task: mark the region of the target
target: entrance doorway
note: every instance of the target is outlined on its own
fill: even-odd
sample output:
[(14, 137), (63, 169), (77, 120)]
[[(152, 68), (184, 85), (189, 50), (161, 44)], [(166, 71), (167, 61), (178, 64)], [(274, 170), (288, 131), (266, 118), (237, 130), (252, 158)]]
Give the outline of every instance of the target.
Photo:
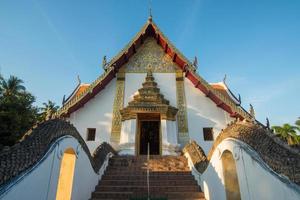
[(144, 115), (139, 115), (139, 141), (138, 154), (141, 155), (147, 155), (148, 145), (149, 142), (150, 151), (150, 155), (159, 155), (160, 153), (160, 115), (158, 114), (146, 114), (148, 115), (142, 114)]

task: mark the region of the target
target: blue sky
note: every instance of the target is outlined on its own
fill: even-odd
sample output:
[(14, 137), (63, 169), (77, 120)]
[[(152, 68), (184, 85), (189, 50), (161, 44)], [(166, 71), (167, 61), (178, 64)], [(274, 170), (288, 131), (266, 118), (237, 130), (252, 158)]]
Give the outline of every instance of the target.
[[(152, 0), (153, 17), (155, 22), (181, 52), (191, 59), (196, 55), (199, 62), (199, 74), (210, 82), (219, 82), (227, 73), (227, 83), (234, 92), (241, 94), (244, 107), (249, 109), (249, 103), (253, 104), (258, 119), (264, 123), (267, 116), (272, 124), (293, 123), (300, 114), (300, 77), (300, 1), (296, 0), (282, 1), (272, 0), (268, 1), (260, 0), (176, 0), (168, 1)], [(0, 73), (6, 77), (12, 74), (24, 80), (26, 88), (36, 96), (38, 105), (50, 99), (60, 104), (64, 94), (68, 95), (73, 90), (77, 83), (76, 76), (79, 74), (83, 82), (92, 82), (102, 73), (101, 62), (102, 58), (105, 54), (110, 59), (121, 50), (140, 29), (147, 20), (149, 2), (145, 0), (108, 0), (98, 1), (51, 0), (46, 1), (30, 0), (0, 0)]]

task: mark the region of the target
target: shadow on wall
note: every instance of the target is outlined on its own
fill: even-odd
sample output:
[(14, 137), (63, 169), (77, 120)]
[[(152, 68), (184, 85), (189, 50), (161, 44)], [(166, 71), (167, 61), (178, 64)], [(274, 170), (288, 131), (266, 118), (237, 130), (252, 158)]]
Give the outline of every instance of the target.
[(241, 198), (239, 185), (236, 167), (235, 161), (231, 152), (227, 150), (226, 149), (223, 153), (221, 158), (222, 162), (223, 169), (223, 173), (226, 195), (226, 199), (233, 200), (240, 200)]
[(64, 152), (61, 162), (58, 183), (56, 196), (56, 200), (67, 200), (71, 199), (72, 190), (74, 174), (75, 167), (76, 161), (76, 156), (74, 151), (71, 147)]

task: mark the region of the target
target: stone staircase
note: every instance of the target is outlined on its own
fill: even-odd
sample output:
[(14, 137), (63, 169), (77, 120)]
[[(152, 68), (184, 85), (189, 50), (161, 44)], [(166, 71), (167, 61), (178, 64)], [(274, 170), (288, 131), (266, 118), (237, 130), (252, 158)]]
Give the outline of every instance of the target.
[[(92, 194), (92, 200), (104, 199), (108, 200), (133, 199), (146, 199), (148, 191), (147, 186), (147, 156), (115, 156), (109, 160), (109, 165), (104, 175)], [(204, 200), (204, 195), (194, 179), (188, 167), (187, 161), (184, 156), (151, 156), (149, 161), (150, 181), (150, 196), (155, 199), (182, 200)]]

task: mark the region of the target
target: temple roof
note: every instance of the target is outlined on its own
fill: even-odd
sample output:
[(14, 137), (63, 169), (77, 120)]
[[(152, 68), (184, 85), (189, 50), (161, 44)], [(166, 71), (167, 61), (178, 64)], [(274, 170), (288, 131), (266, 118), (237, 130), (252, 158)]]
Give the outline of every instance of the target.
[(64, 104), (65, 104), (70, 101), (76, 97), (80, 96), (83, 93), (89, 88), (90, 84), (84, 83), (79, 83), (73, 91), (69, 96), (70, 97), (67, 97), (63, 103)]
[(221, 82), (217, 82), (219, 83), (210, 83), (211, 86), (216, 90), (221, 93), (225, 96), (232, 100), (232, 102), (236, 104), (236, 105), (240, 105), (241, 104), (240, 99), (236, 97), (226, 84), (227, 83)]
[(238, 105), (232, 101), (232, 99), (225, 95), (221, 92), (215, 89), (207, 82), (200, 76), (196, 72), (196, 70), (192, 63), (179, 51), (175, 47), (168, 39), (159, 29), (153, 21), (151, 17), (142, 28), (136, 35), (108, 64), (107, 70), (101, 75), (82, 93), (78, 96), (76, 96), (65, 104), (56, 114), (59, 118), (60, 116), (65, 117), (69, 116), (73, 112), (80, 108), (91, 99), (101, 91), (111, 80), (115, 78), (116, 74), (123, 65), (127, 63), (130, 57), (136, 53), (138, 48), (143, 45), (144, 42), (147, 37), (152, 37), (156, 40), (157, 44), (163, 48), (165, 53), (171, 57), (174, 63), (176, 63), (183, 72), (185, 72), (185, 76), (192, 82), (194, 86), (200, 90), (218, 106), (227, 112), (233, 117), (236, 117), (242, 119), (252, 119), (251, 115)]

